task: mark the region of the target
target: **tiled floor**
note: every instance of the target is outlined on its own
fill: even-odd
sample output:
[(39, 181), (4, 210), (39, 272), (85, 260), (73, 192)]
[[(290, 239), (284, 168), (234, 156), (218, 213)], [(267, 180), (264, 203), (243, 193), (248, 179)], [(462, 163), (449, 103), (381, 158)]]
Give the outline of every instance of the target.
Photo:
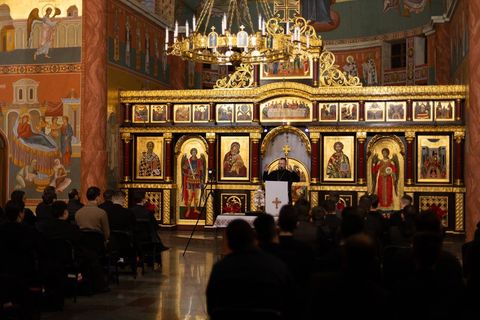
[(66, 319), (85, 320), (110, 319), (114, 320), (133, 319), (165, 319), (169, 320), (184, 319), (192, 319), (196, 320), (207, 319), (205, 295), (205, 291), (212, 265), (218, 257), (221, 245), (221, 239), (215, 240), (213, 232), (197, 231), (194, 236), (184, 257), (183, 252), (191, 232), (162, 232), (162, 239), (171, 249), (163, 253), (163, 269), (157, 272), (148, 267), (145, 274), (134, 279), (128, 275), (120, 275), (120, 285), (111, 284), (111, 292), (87, 297), (80, 296), (75, 304), (70, 298), (66, 300), (64, 312), (46, 313), (42, 315), (42, 319), (55, 320)]

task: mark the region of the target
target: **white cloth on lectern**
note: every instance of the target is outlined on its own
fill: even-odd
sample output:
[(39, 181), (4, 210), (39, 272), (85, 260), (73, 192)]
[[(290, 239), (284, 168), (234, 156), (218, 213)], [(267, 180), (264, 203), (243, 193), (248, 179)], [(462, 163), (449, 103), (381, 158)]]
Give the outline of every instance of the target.
[(280, 211), (281, 207), (289, 203), (288, 194), (288, 182), (284, 181), (265, 181), (265, 207), (266, 213), (270, 214), (274, 216), (278, 216)]

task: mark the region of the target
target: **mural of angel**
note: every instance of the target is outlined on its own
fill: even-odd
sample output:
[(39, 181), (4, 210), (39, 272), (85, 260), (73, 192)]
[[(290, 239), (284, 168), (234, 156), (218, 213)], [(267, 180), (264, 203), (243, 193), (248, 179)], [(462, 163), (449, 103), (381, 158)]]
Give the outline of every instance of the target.
[[(29, 46), (31, 49), (33, 38), (33, 31), (36, 24), (41, 24), (41, 33), (40, 42), (39, 46), (34, 54), (34, 61), (38, 56), (43, 54), (47, 58), (51, 58), (48, 54), (54, 39), (54, 34), (57, 22), (52, 20), (57, 16), (61, 14), (61, 10), (58, 8), (47, 7), (43, 18), (40, 18), (38, 8), (33, 9), (30, 13), (27, 22), (27, 30)], [(52, 11), (54, 11), (51, 17)]]
[(201, 195), (202, 188), (205, 182), (205, 168), (206, 160), (204, 155), (197, 156), (198, 152), (197, 148), (190, 148), (190, 158), (186, 153), (182, 158), (182, 196), (186, 209), (184, 217), (196, 219), (200, 212), (198, 208)]
[(393, 206), (394, 202), (394, 197), (398, 196), (398, 192), (399, 170), (400, 170), (399, 161), (397, 156), (395, 153), (390, 159), (390, 150), (384, 147), (381, 151), (383, 159), (380, 159), (376, 153), (373, 157), (372, 166), (372, 183), (373, 181), (372, 193), (376, 194), (379, 198), (379, 208), (388, 208)]

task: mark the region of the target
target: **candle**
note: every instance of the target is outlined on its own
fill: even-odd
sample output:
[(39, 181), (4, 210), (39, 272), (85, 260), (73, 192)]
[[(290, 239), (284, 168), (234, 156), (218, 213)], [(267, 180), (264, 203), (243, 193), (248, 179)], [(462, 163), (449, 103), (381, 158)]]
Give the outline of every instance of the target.
[(306, 45), (308, 49), (310, 46), (310, 38), (307, 34), (306, 39)]
[(167, 26), (165, 33), (165, 43), (168, 44), (169, 40), (169, 30)]
[(258, 18), (258, 30), (261, 31), (262, 25), (262, 17), (259, 13)]
[(195, 15), (193, 15), (192, 22), (192, 29), (194, 33), (196, 30), (196, 19)]
[(186, 32), (186, 37), (189, 37), (189, 24), (187, 19), (185, 26)]
[(265, 21), (266, 20), (262, 19), (262, 35), (265, 35)]
[(288, 29), (290, 29), (290, 25), (288, 20), (287, 19), (286, 28), (286, 33), (287, 35), (290, 34), (290, 30)]

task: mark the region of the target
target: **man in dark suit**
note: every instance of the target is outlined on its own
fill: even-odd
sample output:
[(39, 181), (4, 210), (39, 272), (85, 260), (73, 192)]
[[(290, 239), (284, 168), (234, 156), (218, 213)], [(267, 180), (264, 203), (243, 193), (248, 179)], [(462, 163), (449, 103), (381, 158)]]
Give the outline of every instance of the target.
[(289, 203), (292, 203), (292, 196), (291, 192), (292, 182), (300, 182), (300, 176), (294, 171), (287, 167), (287, 162), (286, 158), (281, 158), (278, 163), (278, 169), (268, 173), (268, 166), (265, 167), (263, 174), (263, 181), (284, 181), (288, 182), (288, 191)]
[(125, 194), (122, 190), (118, 190), (113, 193), (112, 200), (112, 206), (107, 208), (107, 213), (111, 231), (112, 230), (116, 230), (128, 232), (132, 234), (134, 233), (136, 220), (135, 214), (129, 209), (123, 207), (125, 199)]
[(106, 189), (103, 194), (104, 202), (98, 206), (101, 210), (102, 209), (108, 213), (112, 209), (113, 205), (113, 203), (112, 198), (114, 194), (114, 190), (110, 189)]
[(243, 314), (243, 319), (252, 319), (259, 316), (251, 311), (262, 309), (280, 313), (283, 319), (293, 319), (294, 286), (285, 264), (275, 257), (258, 249), (255, 243), (255, 236), (254, 232), (247, 222), (239, 219), (231, 222), (226, 229), (226, 235), (228, 246), (231, 252), (213, 266), (206, 292), (207, 300), (207, 311), (212, 319), (240, 319)]
[(76, 222), (75, 221), (75, 216), (76, 212), (84, 206), (80, 201), (80, 198), (79, 193), (77, 189), (72, 189), (68, 194), (69, 200), (67, 205), (67, 209), (69, 213), (69, 218), (68, 220), (72, 223)]

